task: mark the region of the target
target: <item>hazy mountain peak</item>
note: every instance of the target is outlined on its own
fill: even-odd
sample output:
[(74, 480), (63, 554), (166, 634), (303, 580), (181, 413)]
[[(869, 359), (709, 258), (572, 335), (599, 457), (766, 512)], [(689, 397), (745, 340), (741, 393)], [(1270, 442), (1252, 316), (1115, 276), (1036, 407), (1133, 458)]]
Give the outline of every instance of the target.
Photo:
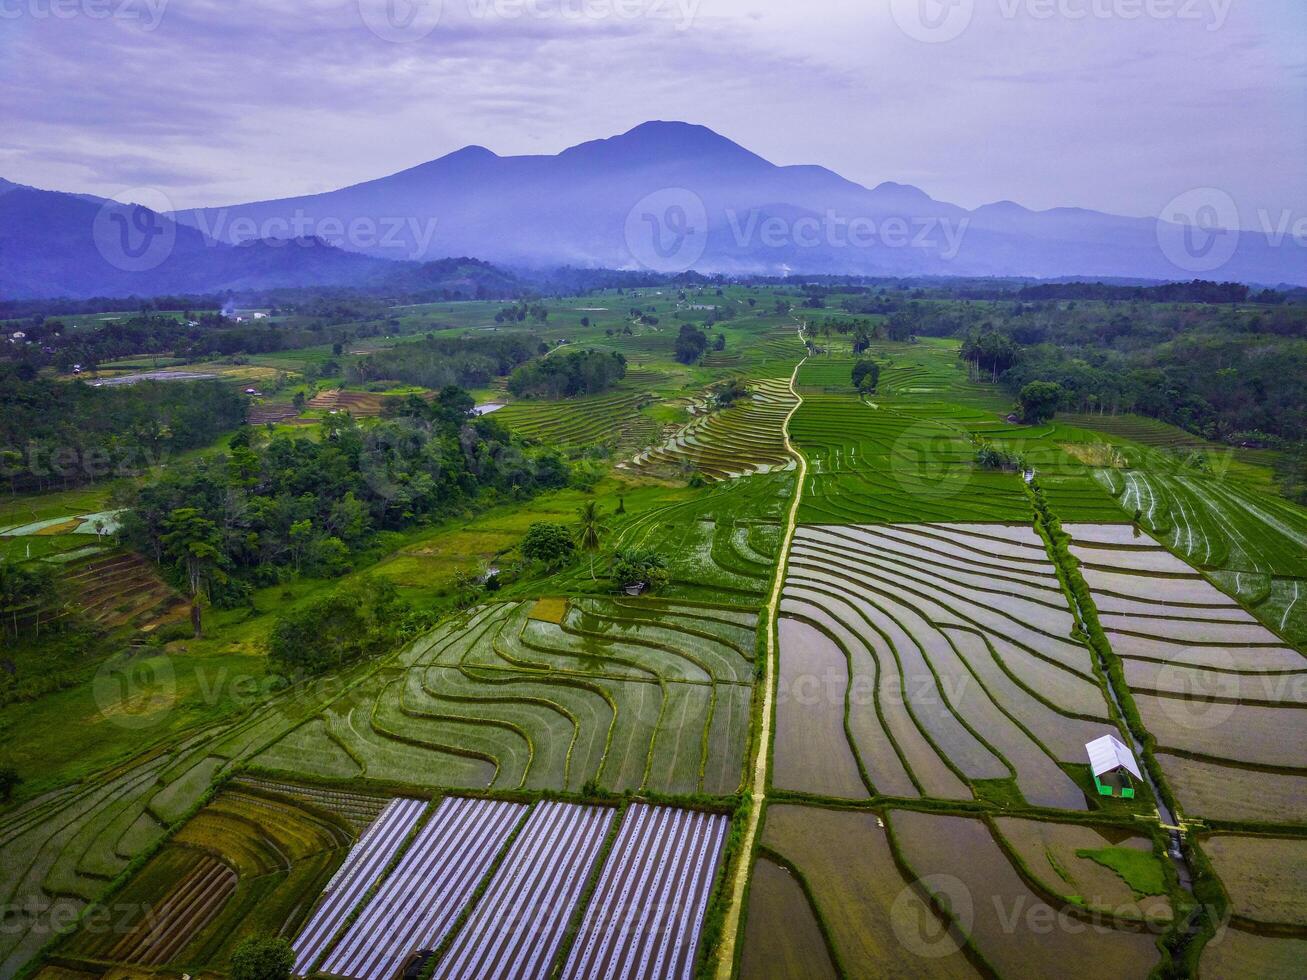
[(745, 148), (705, 126), (678, 121), (653, 120), (641, 124), (617, 136), (586, 142), (562, 151), (557, 159), (586, 158), (609, 165), (645, 164), (678, 161), (722, 164), (727, 162), (771, 168), (771, 164)]
[(444, 160), (453, 160), (457, 159), (478, 160), (498, 159), (498, 155), (491, 150), (481, 145), (475, 144), (469, 144), (440, 158)]
[(1013, 201), (1004, 199), (984, 205), (976, 209), (976, 213), (1013, 214), (1013, 215), (1034, 213), (1027, 208)]

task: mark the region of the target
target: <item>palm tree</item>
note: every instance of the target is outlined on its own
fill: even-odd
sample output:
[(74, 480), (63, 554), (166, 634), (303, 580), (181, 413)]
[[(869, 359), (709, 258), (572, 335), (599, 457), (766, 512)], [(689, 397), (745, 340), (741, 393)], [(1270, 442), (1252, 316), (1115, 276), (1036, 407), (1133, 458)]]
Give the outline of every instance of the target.
[(599, 548), (601, 536), (607, 532), (607, 527), (603, 524), (595, 501), (587, 501), (578, 513), (579, 520), (576, 537), (577, 544), (582, 549), (591, 553), (591, 578), (595, 581), (594, 560), (594, 554)]

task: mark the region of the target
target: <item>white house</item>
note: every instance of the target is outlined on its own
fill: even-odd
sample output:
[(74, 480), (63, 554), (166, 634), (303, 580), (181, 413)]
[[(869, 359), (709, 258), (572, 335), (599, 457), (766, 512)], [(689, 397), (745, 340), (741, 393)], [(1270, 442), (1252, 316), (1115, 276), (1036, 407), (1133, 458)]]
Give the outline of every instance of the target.
[(1085, 745), (1096, 787), (1101, 796), (1114, 796), (1116, 789), (1120, 789), (1120, 796), (1125, 799), (1134, 798), (1135, 792), (1129, 777), (1142, 781), (1143, 777), (1132, 753), (1119, 739), (1109, 733)]

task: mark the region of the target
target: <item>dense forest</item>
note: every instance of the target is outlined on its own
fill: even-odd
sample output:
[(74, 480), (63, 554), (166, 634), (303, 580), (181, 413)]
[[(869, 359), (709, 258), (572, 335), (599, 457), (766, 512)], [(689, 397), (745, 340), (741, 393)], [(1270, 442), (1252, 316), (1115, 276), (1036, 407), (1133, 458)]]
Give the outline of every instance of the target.
[(61, 382), (33, 376), (24, 366), (0, 365), (0, 473), (12, 491), (63, 489), (126, 473), (136, 473), (172, 454), (207, 445), (245, 421), (245, 399), (229, 385), (204, 380), (185, 384), (146, 382), (131, 386), (96, 388), (82, 382)]
[(429, 334), (423, 339), (369, 354), (349, 366), (345, 378), (352, 383), (363, 383), (379, 379), (392, 380), (435, 389), (455, 385), (472, 388), (486, 386), (493, 378), (505, 376), (547, 348), (537, 336), (505, 333), (501, 335), (461, 337), (440, 337)]
[(508, 381), (508, 390), (516, 396), (526, 398), (559, 398), (595, 394), (609, 388), (625, 377), (627, 366), (625, 357), (617, 352), (607, 353), (588, 350), (582, 351), (561, 352), (531, 362), (516, 369)]
[(327, 417), (321, 441), (279, 435), (260, 445), (251, 429), (238, 434), (228, 452), (170, 468), (161, 477), (131, 492), (121, 535), (125, 544), (176, 570), (179, 577), (223, 606), (241, 602), (252, 587), (270, 584), (296, 572), (330, 576), (344, 572), (377, 531), (399, 529), (456, 512), (478, 503), (526, 497), (539, 490), (567, 486), (571, 470), (553, 450), (524, 450), (493, 417), (473, 417), (473, 399), (459, 388), (445, 388), (430, 405), (419, 398), (407, 399), (400, 415), (364, 428), (345, 415)]
[(1052, 381), (1062, 386), (1064, 410), (1087, 412), (1135, 412), (1157, 418), (1213, 440), (1292, 449), (1307, 430), (1307, 308), (1300, 306), (1182, 306), (1136, 303), (1115, 306), (1092, 302), (980, 303), (914, 302), (887, 318), (887, 333), (962, 338), (964, 356), (977, 372), (1017, 393), (1030, 381)]

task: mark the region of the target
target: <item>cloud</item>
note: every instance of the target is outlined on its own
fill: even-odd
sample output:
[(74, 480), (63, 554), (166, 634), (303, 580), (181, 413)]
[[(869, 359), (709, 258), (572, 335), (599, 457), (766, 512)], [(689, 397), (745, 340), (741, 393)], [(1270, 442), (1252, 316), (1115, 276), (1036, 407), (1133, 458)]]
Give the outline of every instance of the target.
[(548, 152), (624, 130), (648, 118), (683, 118), (710, 126), (779, 164), (820, 163), (869, 186), (887, 178), (921, 183), (932, 195), (970, 205), (1007, 197), (1034, 207), (1077, 204), (1144, 214), (1190, 186), (1221, 185), (1250, 206), (1307, 207), (1302, 54), (1288, 39), (1303, 36), (1304, 7), (1296, 0), (1234, 5), (1220, 31), (1169, 21), (1002, 17), (982, 3), (964, 35), (949, 44), (922, 44), (897, 29), (886, 4), (836, 0), (783, 5), (759, 0), (641, 0), (643, 16), (620, 15), (633, 0), (537, 0), (443, 0), (434, 29), (413, 43), (396, 43), (369, 29), (357, 0), (170, 0), (155, 31), (119, 20), (28, 18), (0, 21), (7, 127), (0, 139), (6, 178), (95, 194), (144, 183), (163, 187), (185, 207), (317, 192), (404, 169), (474, 142), (503, 154)]

